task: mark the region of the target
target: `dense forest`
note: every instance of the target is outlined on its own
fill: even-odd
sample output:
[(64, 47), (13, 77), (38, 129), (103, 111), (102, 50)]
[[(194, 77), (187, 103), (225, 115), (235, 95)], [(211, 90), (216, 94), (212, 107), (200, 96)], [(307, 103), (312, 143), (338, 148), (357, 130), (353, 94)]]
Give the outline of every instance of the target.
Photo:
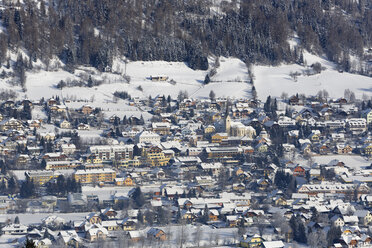
[[(5, 31), (0, 34), (0, 59), (2, 64), (7, 63), (6, 50), (11, 49), (24, 48), (32, 61), (39, 59), (46, 63), (54, 56), (58, 56), (65, 64), (67, 68), (73, 69), (76, 65), (91, 65), (103, 71), (111, 67), (114, 56), (124, 55), (131, 60), (146, 60), (185, 61), (193, 69), (208, 69), (207, 55), (235, 56), (248, 63), (277, 64), (281, 62), (294, 62), (301, 63), (302, 49), (291, 50), (287, 39), (296, 32), (303, 48), (318, 54), (325, 54), (331, 60), (339, 64), (347, 71), (350, 69), (350, 55), (362, 58), (363, 61), (371, 60), (363, 49), (372, 45), (372, 6), (369, 0), (234, 0), (226, 1), (204, 0), (59, 0), (42, 1), (26, 0), (20, 1), (4, 0), (0, 12), (0, 21)], [(358, 72), (366, 74), (371, 73), (364, 71), (366, 66)]]

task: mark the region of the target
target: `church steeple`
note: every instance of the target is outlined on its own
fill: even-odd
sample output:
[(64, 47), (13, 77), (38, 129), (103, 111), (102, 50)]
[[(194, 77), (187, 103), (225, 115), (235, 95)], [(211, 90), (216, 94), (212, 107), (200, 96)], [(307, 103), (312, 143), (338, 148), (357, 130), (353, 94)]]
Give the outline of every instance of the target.
[(225, 132), (229, 135), (230, 135), (231, 123), (231, 117), (228, 115), (226, 115), (225, 120)]

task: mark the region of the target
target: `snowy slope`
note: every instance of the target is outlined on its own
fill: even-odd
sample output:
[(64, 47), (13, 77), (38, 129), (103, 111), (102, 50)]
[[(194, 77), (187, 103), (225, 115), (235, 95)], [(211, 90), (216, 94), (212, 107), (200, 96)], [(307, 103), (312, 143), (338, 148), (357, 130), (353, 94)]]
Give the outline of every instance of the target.
[(302, 74), (306, 69), (306, 67), (295, 64), (286, 65), (284, 64), (276, 67), (264, 66), (254, 66), (255, 86), (258, 93), (258, 97), (263, 100), (269, 95), (279, 97), (281, 96), (282, 92), (286, 92), (290, 95), (298, 93), (302, 93), (308, 95), (315, 95), (320, 90), (326, 89), (331, 97), (336, 98), (343, 96), (345, 89), (349, 89), (355, 92), (357, 98), (361, 98), (363, 94), (365, 94), (371, 97), (372, 95), (372, 78), (345, 72), (341, 73), (336, 70), (336, 66), (332, 63), (324, 59), (305, 52), (304, 54), (304, 58), (308, 65), (310, 65), (316, 62), (320, 62), (326, 69), (319, 74), (308, 76), (302, 75), (298, 77), (296, 83), (290, 76), (290, 72), (298, 72)]

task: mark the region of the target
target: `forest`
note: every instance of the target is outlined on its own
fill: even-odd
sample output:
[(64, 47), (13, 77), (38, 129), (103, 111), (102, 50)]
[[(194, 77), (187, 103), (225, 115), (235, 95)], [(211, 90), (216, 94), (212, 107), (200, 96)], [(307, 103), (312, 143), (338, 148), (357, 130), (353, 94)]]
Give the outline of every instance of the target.
[[(143, 60), (185, 61), (192, 69), (208, 70), (208, 55), (233, 56), (242, 59), (247, 65), (255, 63), (275, 65), (284, 62), (302, 63), (302, 48), (317, 54), (325, 55), (331, 60), (337, 63), (346, 71), (350, 70), (350, 55), (357, 57), (364, 61), (371, 61), (372, 54), (365, 53), (364, 49), (372, 46), (372, 7), (370, 1), (364, 0), (355, 1), (351, 0), (234, 0), (217, 2), (212, 0), (58, 0), (41, 1), (27, 0), (22, 1), (4, 0), (0, 13), (0, 20), (4, 30), (0, 35), (0, 64), (8, 64), (7, 50), (25, 49), (28, 56), (25, 66), (32, 64), (27, 62), (39, 59), (47, 65), (54, 56), (64, 62), (66, 69), (70, 70), (79, 65), (91, 65), (102, 71), (110, 70), (114, 56), (125, 56), (132, 61)], [(300, 48), (291, 50), (288, 42), (289, 36), (297, 34), (301, 44)], [(363, 67), (358, 72), (365, 75), (372, 74)]]

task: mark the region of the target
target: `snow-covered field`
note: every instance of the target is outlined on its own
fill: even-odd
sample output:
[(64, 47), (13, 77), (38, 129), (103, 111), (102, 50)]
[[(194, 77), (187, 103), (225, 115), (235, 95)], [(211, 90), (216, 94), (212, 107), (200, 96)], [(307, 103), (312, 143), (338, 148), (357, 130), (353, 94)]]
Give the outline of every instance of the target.
[[(176, 99), (180, 91), (187, 91), (189, 96), (193, 98), (208, 98), (212, 89), (218, 97), (238, 98), (251, 96), (251, 85), (246, 81), (249, 81), (248, 70), (244, 62), (236, 58), (229, 58), (219, 57), (220, 64), (208, 85), (203, 84), (205, 77), (209, 71), (193, 70), (182, 62), (149, 61), (125, 62), (124, 58), (114, 60), (112, 72), (99, 73), (96, 69), (89, 67), (80, 67), (72, 73), (58, 69), (53, 71), (37, 70), (26, 72), (26, 92), (23, 92), (19, 86), (11, 86), (8, 79), (0, 79), (0, 89), (9, 89), (16, 90), (19, 98), (27, 98), (31, 100), (38, 100), (43, 97), (47, 99), (53, 96), (71, 100), (66, 106), (70, 108), (78, 108), (86, 104), (102, 108), (107, 117), (115, 114), (121, 117), (134, 115), (138, 117), (142, 114), (145, 119), (150, 119), (151, 115), (135, 106), (129, 106), (128, 101), (113, 98), (114, 91), (126, 91), (133, 97), (147, 98), (148, 96), (169, 95)], [(254, 80), (259, 99), (265, 100), (268, 95), (279, 97), (284, 91), (290, 95), (298, 93), (315, 94), (320, 90), (326, 89), (332, 97), (337, 98), (343, 96), (344, 90), (349, 89), (355, 92), (357, 97), (362, 97), (362, 95), (372, 96), (372, 78), (362, 76), (354, 74), (337, 72), (335, 65), (323, 58), (304, 52), (304, 59), (308, 66), (319, 61), (325, 69), (319, 74), (308, 76), (302, 75), (307, 67), (294, 64), (284, 64), (275, 67), (258, 65), (253, 66)], [(86, 82), (89, 75), (95, 80), (103, 81), (101, 85), (90, 88), (86, 87), (66, 87), (61, 90), (55, 87), (62, 80), (66, 81), (79, 80)], [(166, 75), (169, 79), (165, 82), (157, 82), (151, 81), (150, 76)], [(290, 75), (291, 71), (301, 73), (296, 82)], [(130, 82), (126, 83), (123, 74), (130, 76)], [(212, 69), (215, 60), (210, 57), (210, 64)], [(38, 112), (34, 114), (41, 117), (44, 113)], [(40, 61), (36, 66), (43, 67)], [(54, 64), (60, 64), (57, 58)], [(176, 82), (171, 85), (170, 80)], [(7, 71), (4, 66), (3, 70)]]
[(8, 214), (3, 218), (14, 220), (16, 216), (18, 216), (21, 224), (28, 225), (38, 224), (42, 223), (42, 219), (43, 219), (51, 215), (56, 216), (63, 218), (66, 222), (73, 221), (84, 220), (85, 218), (89, 213), (90, 212), (82, 212), (78, 213), (36, 213)]
[(297, 83), (290, 75), (291, 72), (298, 72), (302, 74), (306, 68), (296, 64), (284, 64), (275, 67), (267, 66), (254, 66), (255, 85), (259, 98), (263, 100), (269, 95), (277, 97), (280, 97), (283, 92), (286, 92), (290, 96), (296, 93), (310, 95), (316, 95), (318, 91), (325, 89), (332, 98), (338, 98), (344, 96), (344, 89), (349, 89), (355, 92), (357, 98), (362, 98), (363, 94), (365, 94), (370, 97), (372, 96), (372, 78), (368, 77), (344, 72), (342, 74), (336, 70), (336, 65), (320, 57), (304, 52), (304, 59), (308, 65), (318, 62), (322, 64), (326, 69), (319, 74), (308, 76), (302, 75), (297, 77)]

